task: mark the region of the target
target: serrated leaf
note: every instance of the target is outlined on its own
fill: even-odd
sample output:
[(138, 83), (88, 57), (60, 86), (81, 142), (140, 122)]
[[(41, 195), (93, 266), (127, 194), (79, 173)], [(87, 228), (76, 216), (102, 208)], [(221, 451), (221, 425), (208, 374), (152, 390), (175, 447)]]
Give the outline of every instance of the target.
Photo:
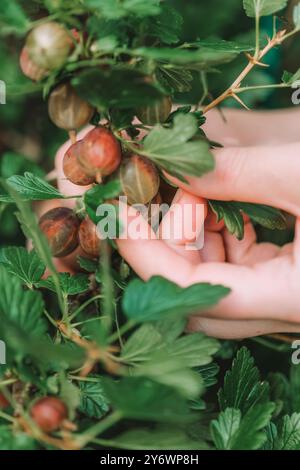
[(44, 302), (40, 293), (36, 291), (32, 291), (24, 290), (21, 281), (7, 272), (4, 266), (0, 266), (0, 312), (1, 322), (5, 323), (6, 318), (13, 322), (15, 324), (26, 334), (38, 337), (46, 333), (46, 324), (43, 317)]
[(209, 143), (205, 140), (190, 140), (198, 133), (198, 125), (197, 120), (192, 114), (180, 114), (174, 117), (174, 123), (172, 129), (167, 129), (159, 125), (155, 127), (147, 136), (143, 142), (142, 154), (150, 159), (157, 165), (171, 174), (183, 177), (187, 175), (200, 176), (214, 169), (214, 159), (210, 151)]
[(266, 434), (263, 429), (269, 424), (274, 408), (274, 403), (267, 403), (263, 404), (257, 405), (250, 409), (243, 418), (239, 409), (229, 408), (220, 413), (218, 420), (213, 420), (211, 424), (211, 430), (213, 438), (217, 448), (221, 450), (255, 450), (261, 448), (267, 438)]
[(275, 450), (300, 450), (300, 413), (294, 413), (290, 416), (284, 416), (282, 421), (278, 430), (278, 435), (275, 441)]
[(131, 362), (142, 362), (146, 360), (151, 352), (155, 349), (163, 344), (163, 338), (160, 332), (156, 329), (154, 325), (150, 324), (144, 324), (133, 333), (126, 342), (122, 349), (121, 356), (124, 361)]
[(222, 412), (221, 412), (217, 420), (213, 420), (211, 423), (211, 432), (216, 448), (220, 450), (229, 450), (231, 447), (231, 442), (234, 436), (237, 432), (239, 428), (241, 421), (241, 414), (240, 410), (232, 408), (227, 408)]
[(254, 364), (254, 360), (247, 348), (243, 347), (238, 352), (232, 364), (232, 368), (226, 372), (223, 387), (218, 394), (219, 398), (220, 408), (224, 410), (229, 407), (241, 410), (243, 414), (250, 410), (254, 405), (268, 401), (269, 387), (267, 383), (261, 381), (258, 369)]
[(292, 87), (294, 83), (299, 81), (300, 79), (300, 69), (299, 69), (294, 73), (289, 73), (291, 72), (284, 71), (282, 78), (282, 80), (287, 86), (291, 86)]
[[(87, 212), (92, 221), (96, 224), (102, 219), (97, 214), (98, 207), (106, 201), (117, 198), (121, 192), (121, 185), (119, 180), (113, 180), (105, 184), (95, 186), (86, 192), (84, 196), (84, 201)], [(118, 209), (114, 210), (114, 206), (110, 205), (113, 213), (114, 221), (116, 220), (117, 214), (117, 210)]]
[(33, 173), (26, 172), (23, 177), (18, 175), (8, 178), (7, 182), (20, 196), (24, 201), (40, 200), (63, 199), (64, 197), (58, 190), (42, 179), (32, 174)]
[(254, 18), (257, 17), (266, 16), (271, 15), (281, 10), (287, 6), (288, 0), (243, 0), (243, 5), (247, 15)]
[(104, 392), (102, 384), (100, 379), (96, 382), (87, 382), (81, 381), (79, 382), (80, 396), (80, 400), (79, 411), (87, 416), (91, 418), (100, 418), (104, 416), (109, 410), (109, 402)]
[(0, 263), (4, 265), (9, 273), (16, 275), (20, 279), (30, 288), (36, 283), (40, 280), (44, 273), (46, 268), (37, 255), (34, 251), (29, 252), (23, 247), (7, 247), (0, 249)]
[(201, 311), (201, 309), (214, 305), (230, 292), (226, 287), (208, 284), (195, 284), (187, 288), (182, 288), (170, 281), (158, 276), (151, 278), (148, 282), (144, 282), (138, 279), (131, 281), (125, 291), (122, 302), (124, 312), (128, 318), (132, 319), (139, 322), (157, 321), (169, 318), (174, 318), (183, 317)]
[[(67, 296), (71, 295), (75, 295), (86, 292), (89, 288), (90, 283), (89, 278), (86, 274), (80, 274), (72, 275), (69, 273), (59, 273), (58, 275), (61, 289), (62, 293)], [(52, 292), (56, 292), (56, 287), (52, 276), (49, 276), (47, 279), (43, 280), (38, 283), (38, 287), (48, 289), (52, 291)]]
[(238, 207), (234, 203), (230, 202), (225, 202), (209, 200), (209, 204), (217, 218), (217, 223), (223, 220), (225, 225), (227, 229), (231, 234), (236, 236), (238, 240), (242, 240), (244, 236), (244, 220), (241, 212)]
[(183, 20), (182, 16), (170, 5), (166, 3), (161, 3), (160, 10), (160, 14), (149, 18), (145, 21), (144, 25), (145, 33), (151, 37), (158, 38), (162, 43), (167, 44), (174, 44), (178, 42), (180, 38), (180, 33), (182, 32)]
[(284, 216), (281, 211), (277, 209), (270, 206), (256, 204), (237, 202), (236, 206), (252, 219), (251, 220), (261, 225), (262, 227), (273, 230), (286, 230), (286, 220)]
[(171, 94), (177, 92), (181, 93), (190, 91), (192, 88), (193, 75), (192, 75), (191, 71), (181, 68), (173, 66), (174, 67), (165, 67), (162, 65), (156, 69), (156, 78), (166, 91), (167, 93)]
[(104, 390), (113, 407), (120, 412), (124, 418), (130, 418), (138, 420), (147, 420), (151, 421), (175, 423), (184, 422), (191, 419), (192, 416), (189, 410), (186, 400), (172, 388), (158, 383), (143, 377), (128, 377), (124, 378), (119, 381), (115, 381), (107, 377), (103, 377), (103, 384)]

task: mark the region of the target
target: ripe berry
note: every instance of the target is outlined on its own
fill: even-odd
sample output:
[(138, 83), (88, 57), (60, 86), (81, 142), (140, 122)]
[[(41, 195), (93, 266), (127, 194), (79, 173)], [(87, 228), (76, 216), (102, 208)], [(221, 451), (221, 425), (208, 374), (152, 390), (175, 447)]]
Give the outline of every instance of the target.
[(159, 174), (155, 166), (147, 159), (138, 155), (134, 155), (125, 160), (120, 169), (119, 175), (123, 193), (128, 198), (128, 202), (130, 205), (135, 204), (146, 204), (152, 200), (158, 193), (160, 182)]
[(51, 119), (57, 127), (70, 131), (75, 130), (87, 124), (88, 124), (94, 113), (94, 109), (88, 103), (78, 96), (74, 88), (68, 83), (63, 83), (56, 87), (52, 92), (49, 98), (48, 105), (48, 111)]
[(38, 66), (50, 70), (54, 70), (63, 66), (67, 59), (73, 46), (73, 42), (69, 33), (62, 25), (56, 22), (47, 22), (35, 27), (29, 34), (26, 41), (26, 47), (28, 51), (30, 59)]
[(121, 147), (118, 141), (110, 131), (104, 127), (97, 127), (89, 132), (84, 139), (83, 150), (79, 157), (79, 161), (87, 174), (95, 177), (97, 182), (101, 182), (103, 177), (110, 175), (119, 167), (122, 155)]
[(71, 209), (63, 207), (59, 207), (51, 210), (42, 216), (39, 222), (40, 228), (48, 240), (53, 257), (63, 257), (68, 255), (76, 249), (78, 245), (78, 234), (80, 222), (76, 215)]
[(21, 52), (20, 59), (20, 67), (24, 75), (34, 81), (39, 81), (46, 77), (48, 74), (49, 76), (49, 71), (36, 65), (30, 58), (26, 47), (24, 47)]
[(79, 162), (79, 156), (83, 150), (83, 141), (79, 141), (74, 144), (69, 148), (64, 157), (63, 162), (63, 171), (67, 179), (76, 185), (82, 186), (86, 186), (91, 184), (95, 182), (95, 177), (87, 175), (83, 168)]
[(155, 124), (164, 123), (170, 115), (172, 108), (172, 101), (170, 97), (164, 97), (163, 99), (150, 106), (145, 107), (141, 108), (137, 111), (137, 116), (140, 121), (145, 125), (154, 126)]
[(0, 409), (4, 409), (7, 408), (10, 404), (6, 398), (1, 392), (0, 395)]
[(97, 227), (88, 216), (82, 222), (80, 226), (79, 233), (79, 240), (81, 248), (83, 249), (85, 253), (95, 258), (99, 256), (101, 244), (101, 240), (97, 232)]
[(66, 405), (59, 399), (55, 397), (46, 397), (38, 400), (31, 408), (30, 413), (32, 418), (41, 430), (47, 433), (51, 433), (60, 428), (64, 420), (66, 420), (68, 416), (68, 411)]

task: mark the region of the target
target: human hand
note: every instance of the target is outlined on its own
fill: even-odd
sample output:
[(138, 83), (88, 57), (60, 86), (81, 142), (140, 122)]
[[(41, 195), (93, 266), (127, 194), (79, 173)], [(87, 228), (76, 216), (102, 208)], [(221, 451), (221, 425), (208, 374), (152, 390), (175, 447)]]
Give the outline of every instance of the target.
[[(201, 329), (213, 336), (224, 337), (244, 337), (280, 331), (299, 331), (300, 297), (297, 281), (299, 277), (300, 269), (299, 251), (300, 241), (299, 232), (294, 243), (282, 249), (268, 244), (256, 245), (255, 234), (250, 222), (246, 222), (245, 239), (240, 243), (220, 227), (214, 227), (210, 217), (206, 224), (205, 248), (200, 252), (187, 252), (182, 246), (159, 240), (119, 240), (118, 244), (121, 254), (141, 277), (145, 279), (158, 274), (185, 286), (197, 282), (211, 282), (226, 285), (232, 289), (232, 293), (216, 307), (193, 318), (190, 323), (190, 330)], [(300, 170), (300, 166), (295, 156), (299, 150), (297, 143), (273, 148), (268, 141), (268, 147), (237, 148), (244, 144), (244, 137), (237, 132), (226, 133), (226, 125), (219, 121), (214, 127), (217, 136), (209, 135), (212, 139), (223, 133), (222, 140), (237, 147), (216, 150), (216, 170), (200, 179), (189, 178), (189, 186), (183, 186), (184, 190), (192, 193), (180, 192), (176, 204), (199, 204), (198, 196), (215, 199), (228, 200), (236, 200), (269, 204), (289, 211), (299, 217), (300, 213), (300, 197), (297, 190)], [(79, 188), (66, 181), (62, 175), (61, 164), (64, 148), (57, 155), (57, 169), (59, 177), (59, 187), (66, 195), (74, 194)], [(145, 230), (150, 230), (145, 221), (140, 220)]]

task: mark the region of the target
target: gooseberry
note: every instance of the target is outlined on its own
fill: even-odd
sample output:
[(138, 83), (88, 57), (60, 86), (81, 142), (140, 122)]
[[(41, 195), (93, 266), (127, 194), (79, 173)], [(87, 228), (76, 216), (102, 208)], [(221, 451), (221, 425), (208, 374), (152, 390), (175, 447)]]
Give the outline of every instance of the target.
[(101, 182), (103, 177), (110, 175), (119, 167), (122, 155), (121, 147), (118, 141), (110, 131), (104, 127), (97, 127), (89, 132), (83, 140), (83, 151), (78, 158), (80, 163), (87, 174), (95, 177), (97, 182)]
[(101, 241), (97, 232), (97, 227), (89, 217), (86, 217), (82, 222), (80, 226), (79, 233), (79, 240), (81, 248), (83, 249), (85, 253), (94, 258), (99, 256), (100, 251)]
[(58, 207), (49, 211), (42, 216), (39, 222), (40, 229), (43, 232), (47, 239), (53, 256), (58, 258), (66, 256), (73, 252), (77, 247), (79, 243), (78, 236), (80, 221), (71, 209), (64, 207)]
[(124, 161), (120, 168), (119, 175), (123, 193), (127, 197), (129, 205), (138, 204), (148, 204), (157, 194), (159, 189), (160, 181), (158, 171), (151, 161), (146, 158), (137, 155), (133, 155)]
[(58, 398), (49, 396), (42, 398), (35, 402), (30, 411), (30, 414), (33, 420), (38, 426), (41, 430), (47, 433), (53, 432), (60, 428), (63, 423), (63, 421), (67, 419), (68, 415), (68, 411), (66, 405)]
[(20, 67), (24, 75), (34, 81), (39, 81), (46, 77), (48, 74), (49, 76), (49, 71), (37, 65), (30, 59), (27, 48), (25, 47), (24, 47), (21, 52), (20, 59)]
[(64, 157), (63, 162), (63, 171), (67, 179), (76, 185), (82, 186), (86, 186), (91, 184), (95, 182), (95, 177), (87, 175), (82, 166), (79, 162), (79, 157), (83, 150), (83, 141), (78, 141), (69, 148)]
[(48, 103), (48, 111), (51, 119), (57, 127), (70, 131), (78, 129), (87, 124), (91, 119), (94, 113), (94, 108), (88, 103), (80, 97), (78, 95), (73, 87), (68, 83), (63, 83), (55, 88), (50, 95)]
[(139, 120), (144, 124), (149, 126), (153, 126), (157, 124), (165, 122), (169, 116), (172, 110), (172, 101), (170, 97), (165, 97), (160, 101), (158, 101), (152, 105), (147, 106), (139, 109), (136, 114)]
[(38, 66), (48, 70), (54, 70), (63, 66), (67, 59), (73, 46), (73, 42), (70, 33), (66, 30), (64, 26), (56, 22), (50, 21), (35, 27), (29, 34), (26, 41), (26, 46), (30, 59)]

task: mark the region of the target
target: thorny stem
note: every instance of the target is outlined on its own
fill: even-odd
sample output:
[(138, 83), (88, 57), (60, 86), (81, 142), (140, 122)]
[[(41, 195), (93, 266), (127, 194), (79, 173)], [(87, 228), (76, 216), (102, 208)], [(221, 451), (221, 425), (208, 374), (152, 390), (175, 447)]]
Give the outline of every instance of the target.
[(203, 114), (216, 107), (226, 99), (230, 97), (235, 97), (236, 89), (239, 89), (242, 82), (245, 78), (252, 70), (256, 65), (262, 65), (261, 61), (272, 48), (276, 46), (281, 44), (286, 38), (298, 31), (296, 30), (292, 31), (291, 33), (285, 34), (285, 30), (284, 30), (277, 33), (272, 39), (268, 39), (267, 45), (258, 53), (257, 57), (253, 57), (247, 56), (249, 61), (247, 65), (236, 79), (228, 89), (226, 90), (218, 97), (205, 107), (203, 111)]

